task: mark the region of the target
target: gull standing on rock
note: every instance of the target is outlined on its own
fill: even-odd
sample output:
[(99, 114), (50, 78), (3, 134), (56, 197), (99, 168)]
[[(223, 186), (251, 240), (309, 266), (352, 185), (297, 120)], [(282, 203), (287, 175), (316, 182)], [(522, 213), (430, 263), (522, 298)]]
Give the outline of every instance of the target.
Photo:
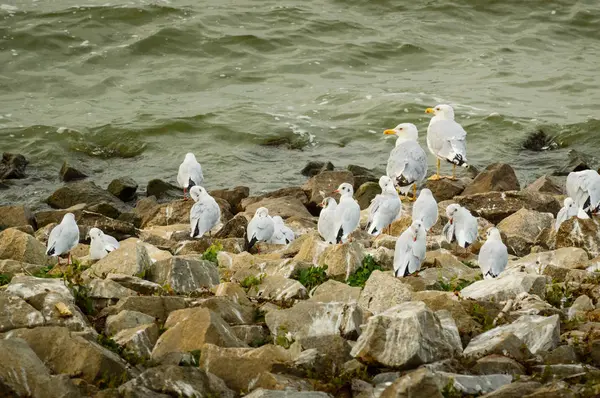
[(274, 232), (274, 224), (273, 220), (268, 213), (268, 209), (264, 207), (259, 207), (256, 211), (254, 216), (247, 227), (248, 250), (252, 248), (257, 242), (266, 242), (270, 240)]
[(190, 228), (191, 230), (190, 237), (194, 238), (203, 236), (206, 232), (210, 232), (213, 227), (219, 222), (221, 215), (221, 211), (219, 206), (215, 199), (201, 186), (195, 185), (190, 190), (190, 195), (195, 202), (190, 211)]
[(194, 186), (198, 185), (202, 185), (204, 181), (201, 165), (197, 161), (195, 155), (192, 153), (187, 153), (183, 161), (179, 167), (177, 178), (178, 183), (183, 189), (184, 195), (184, 199), (187, 199), (186, 195), (186, 191)]
[(412, 213), (412, 221), (419, 220), (423, 222), (423, 225), (426, 231), (429, 231), (431, 227), (437, 223), (438, 217), (438, 205), (430, 189), (424, 187), (421, 191), (416, 201), (413, 206)]
[(568, 197), (563, 201), (564, 206), (560, 209), (557, 215), (555, 223), (555, 230), (558, 231), (562, 223), (567, 220), (571, 218), (576, 216), (581, 219), (589, 219), (589, 217), (582, 208), (578, 208), (575, 204), (572, 198)]
[(322, 238), (328, 243), (335, 243), (336, 239), (335, 220), (335, 212), (337, 205), (337, 203), (334, 198), (330, 197), (326, 197), (319, 206), (323, 208), (320, 213), (317, 228), (318, 226), (318, 231)]
[(480, 249), (478, 260), (479, 265), (483, 275), (484, 279), (496, 278), (505, 269), (508, 262), (508, 254), (506, 245), (502, 241), (500, 231), (496, 228), (490, 228), (487, 233), (487, 239)]
[(394, 129), (385, 130), (384, 134), (397, 136), (396, 144), (395, 148), (391, 151), (387, 164), (386, 173), (394, 182), (399, 188), (400, 192), (406, 195), (412, 185), (413, 191), (413, 200), (416, 200), (416, 184), (424, 180), (427, 173), (427, 157), (425, 152), (418, 143), (418, 131), (415, 125), (410, 123), (398, 124)]
[(371, 202), (369, 216), (366, 228), (367, 232), (373, 236), (377, 236), (396, 219), (401, 212), (402, 208), (402, 204), (395, 189), (394, 184), (391, 178), (387, 176), (382, 176), (379, 180), (379, 184), (382, 189), (382, 193), (375, 196), (375, 197)]
[(577, 172), (572, 172), (567, 176), (566, 187), (567, 195), (573, 199), (576, 207), (583, 209), (591, 218), (591, 215), (600, 211), (600, 175), (594, 170), (584, 170)]
[(272, 218), (274, 225), (274, 232), (271, 238), (267, 243), (280, 244), (288, 244), (295, 239), (295, 234), (290, 228), (285, 225), (283, 220), (281, 216), (274, 216)]
[(446, 212), (449, 220), (443, 229), (443, 234), (448, 242), (452, 243), (455, 239), (461, 248), (466, 248), (476, 240), (478, 235), (478, 225), (477, 218), (471, 215), (471, 213), (465, 208), (457, 204), (452, 204), (447, 207)]
[(455, 179), (455, 172), (456, 166), (468, 167), (466, 155), (466, 132), (461, 125), (454, 120), (454, 109), (449, 105), (441, 104), (433, 108), (427, 108), (425, 112), (434, 116), (430, 121), (427, 132), (427, 144), (430, 151), (437, 159), (437, 173), (429, 178), (431, 180), (440, 180), (440, 160), (445, 160), (453, 164), (453, 168), (452, 179)]
[(79, 229), (75, 220), (75, 217), (73, 213), (66, 213), (63, 217), (61, 223), (52, 229), (49, 236), (46, 254), (53, 257), (56, 256), (59, 266), (61, 260), (57, 257), (63, 254), (69, 252), (67, 263), (71, 263), (71, 258), (70, 251), (76, 247), (79, 241)]
[(420, 220), (415, 220), (400, 236), (396, 242), (394, 257), (394, 275), (397, 277), (404, 277), (419, 271), (426, 254), (426, 233), (423, 224)]
[(89, 235), (91, 240), (89, 253), (90, 259), (94, 260), (98, 260), (104, 258), (108, 253), (113, 251), (119, 248), (120, 246), (119, 242), (113, 237), (109, 235), (104, 234), (99, 228), (93, 228), (89, 230)]
[(335, 192), (341, 194), (339, 203), (335, 210), (335, 237), (336, 243), (346, 243), (349, 235), (359, 226), (360, 218), (360, 207), (353, 197), (353, 188), (351, 184), (343, 182)]

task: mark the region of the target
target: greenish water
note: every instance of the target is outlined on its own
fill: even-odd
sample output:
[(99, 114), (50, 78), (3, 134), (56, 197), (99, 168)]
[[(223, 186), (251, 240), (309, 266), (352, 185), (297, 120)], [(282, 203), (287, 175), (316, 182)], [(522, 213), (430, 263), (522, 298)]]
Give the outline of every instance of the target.
[[(331, 160), (337, 167), (352, 164), (383, 168), (394, 142), (381, 132), (403, 121), (417, 124), (423, 146), (428, 120), (423, 109), (438, 103), (451, 103), (468, 134), (468, 155), (470, 162), (480, 167), (497, 160), (513, 164), (523, 184), (561, 163), (570, 147), (593, 153), (600, 143), (600, 1), (510, 0), (497, 1), (277, 0), (133, 1), (61, 0), (0, 0), (0, 151), (20, 152), (30, 159), (28, 180), (15, 181), (11, 189), (0, 191), (0, 203), (28, 202), (34, 205), (59, 185), (57, 174), (64, 159), (81, 162), (100, 186), (121, 175), (130, 175), (142, 185), (155, 176), (173, 181), (185, 152), (193, 151), (203, 165), (208, 189), (248, 184), (255, 192), (303, 182), (299, 171), (308, 160)], [(522, 150), (520, 144), (525, 134), (541, 127), (558, 135), (566, 148), (537, 153)]]

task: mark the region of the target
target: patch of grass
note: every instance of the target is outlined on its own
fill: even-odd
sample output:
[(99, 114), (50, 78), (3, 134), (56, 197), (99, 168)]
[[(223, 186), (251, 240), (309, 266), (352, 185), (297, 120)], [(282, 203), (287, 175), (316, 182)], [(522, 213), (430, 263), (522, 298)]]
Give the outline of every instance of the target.
[(255, 276), (249, 276), (240, 282), (241, 287), (246, 289), (250, 289), (251, 287), (260, 285), (264, 277), (263, 273), (257, 277)]
[(223, 246), (220, 242), (216, 242), (211, 245), (202, 255), (202, 259), (205, 260), (212, 262), (216, 264), (217, 262), (217, 253), (223, 250)]
[(474, 280), (467, 280), (460, 278), (456, 276), (452, 277), (448, 282), (445, 282), (441, 275), (438, 278), (437, 284), (440, 290), (452, 292), (456, 292), (460, 291), (471, 284), (479, 280), (481, 280), (481, 276), (476, 276)]
[(308, 291), (312, 290), (315, 287), (323, 283), (329, 279), (326, 273), (327, 265), (320, 267), (316, 266), (312, 266), (309, 268), (301, 270), (297, 277), (295, 279), (299, 281)]
[(114, 375), (110, 376), (107, 372), (104, 372), (101, 378), (96, 381), (96, 385), (100, 390), (112, 388), (116, 388), (128, 381), (128, 376), (127, 372), (125, 372), (119, 376)]
[(142, 365), (146, 363), (146, 360), (127, 350), (123, 347), (119, 346), (113, 339), (108, 337), (103, 334), (99, 334), (97, 338), (97, 343), (118, 355), (132, 365), (136, 366), (136, 365), (140, 364)]
[(546, 291), (546, 301), (553, 306), (559, 309), (567, 308), (571, 306), (575, 298), (572, 291), (566, 283), (554, 283), (548, 287)]
[(454, 385), (454, 379), (450, 378), (448, 382), (444, 387), (442, 390), (442, 394), (444, 398), (459, 398), (463, 397), (463, 396), (462, 392), (456, 389)]
[(494, 318), (490, 316), (487, 312), (486, 308), (477, 303), (473, 303), (470, 309), (470, 314), (472, 318), (482, 326), (484, 332), (493, 328), (494, 328), (493, 322)]
[(461, 262), (468, 267), (473, 269), (477, 269), (480, 267), (472, 261), (465, 260)]
[(197, 349), (197, 350), (190, 351), (191, 359), (191, 366), (193, 366), (198, 367), (200, 363), (201, 350)]
[(363, 260), (361, 266), (354, 274), (350, 275), (347, 281), (347, 284), (354, 287), (364, 287), (371, 274), (374, 270), (378, 270), (383, 271), (383, 269), (375, 260), (371, 255), (366, 255)]
[(62, 278), (64, 274), (60, 273), (49, 273), (53, 270), (54, 266), (55, 265), (49, 265), (40, 269), (32, 274), (34, 277), (43, 278)]
[(0, 286), (3, 286), (9, 284), (12, 278), (10, 275), (4, 274), (0, 274)]

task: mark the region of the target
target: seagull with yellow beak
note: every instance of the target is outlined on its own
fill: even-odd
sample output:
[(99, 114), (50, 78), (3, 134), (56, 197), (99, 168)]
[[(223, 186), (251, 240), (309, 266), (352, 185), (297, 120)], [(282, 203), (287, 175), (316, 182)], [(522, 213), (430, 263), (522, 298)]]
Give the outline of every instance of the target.
[(425, 113), (434, 115), (429, 124), (427, 132), (427, 144), (430, 151), (437, 159), (437, 167), (436, 174), (428, 178), (431, 180), (438, 180), (441, 178), (440, 173), (440, 161), (443, 160), (453, 164), (453, 171), (451, 179), (455, 179), (455, 172), (456, 166), (468, 167), (466, 155), (466, 131), (454, 119), (454, 109), (449, 105), (441, 104), (431, 108), (426, 108)]

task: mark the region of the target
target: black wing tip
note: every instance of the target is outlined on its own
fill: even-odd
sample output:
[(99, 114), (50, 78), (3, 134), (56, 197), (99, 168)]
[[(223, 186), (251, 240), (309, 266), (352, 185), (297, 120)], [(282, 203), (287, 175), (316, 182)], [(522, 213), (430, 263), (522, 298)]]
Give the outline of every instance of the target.
[(253, 237), (248, 243), (248, 250), (252, 248), (257, 242), (257, 241), (256, 237)]
[(46, 255), (51, 256), (55, 254), (55, 248), (53, 247), (49, 249), (48, 249), (46, 253)]
[(198, 185), (190, 178), (189, 177), (188, 185), (188, 189), (191, 189), (192, 187)]
[(407, 180), (405, 176), (401, 175), (397, 177), (396, 177), (395, 181), (397, 186), (404, 187), (412, 185), (415, 182)]
[(466, 164), (466, 159), (460, 154), (456, 154), (454, 158), (450, 160), (449, 158), (448, 161), (449, 162), (455, 164), (455, 165), (467, 168), (468, 166), (467, 162)]
[(336, 243), (342, 243), (343, 232), (343, 228), (340, 228), (337, 234), (336, 239)]

